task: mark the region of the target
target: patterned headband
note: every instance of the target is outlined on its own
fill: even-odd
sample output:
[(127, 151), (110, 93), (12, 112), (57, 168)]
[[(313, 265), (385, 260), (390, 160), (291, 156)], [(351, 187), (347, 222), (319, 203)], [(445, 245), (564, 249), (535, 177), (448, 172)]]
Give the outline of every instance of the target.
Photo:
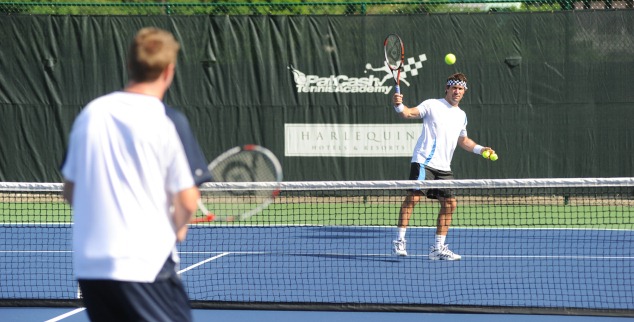
[(447, 86), (451, 86), (455, 85), (462, 86), (466, 89), (467, 89), (467, 83), (464, 81), (451, 79), (447, 81)]

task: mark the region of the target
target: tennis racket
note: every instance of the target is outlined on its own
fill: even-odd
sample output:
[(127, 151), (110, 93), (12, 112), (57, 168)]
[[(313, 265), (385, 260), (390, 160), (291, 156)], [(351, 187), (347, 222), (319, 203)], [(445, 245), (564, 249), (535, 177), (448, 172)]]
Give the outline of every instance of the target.
[(217, 221), (226, 222), (245, 220), (267, 208), (279, 193), (282, 179), (282, 169), (278, 160), (272, 152), (265, 148), (257, 145), (246, 145), (233, 148), (223, 153), (211, 162), (208, 167), (214, 181), (201, 186), (201, 197), (198, 201), (199, 211), (191, 222), (196, 223)]
[(401, 70), (403, 65), (404, 57), (404, 47), (403, 43), (401, 39), (398, 35), (394, 34), (390, 34), (385, 38), (384, 43), (385, 63), (391, 71), (395, 81), (395, 92), (400, 94), (400, 78)]

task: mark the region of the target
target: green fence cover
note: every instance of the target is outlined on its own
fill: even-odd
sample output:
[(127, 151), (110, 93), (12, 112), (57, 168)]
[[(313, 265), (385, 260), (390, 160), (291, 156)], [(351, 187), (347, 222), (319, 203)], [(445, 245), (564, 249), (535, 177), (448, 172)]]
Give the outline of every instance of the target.
[[(480, 13), (444, 15), (260, 16), (79, 16), (3, 15), (0, 22), (0, 181), (61, 181), (60, 168), (73, 119), (85, 104), (95, 97), (121, 88), (126, 84), (125, 53), (131, 37), (142, 26), (158, 26), (174, 32), (182, 46), (175, 81), (166, 98), (167, 103), (185, 112), (209, 160), (232, 146), (253, 142), (268, 147), (281, 159), (286, 180), (364, 180), (407, 179), (413, 142), (417, 137), (422, 122), (400, 120), (390, 106), (393, 82), (383, 66), (382, 40), (389, 32), (397, 32), (405, 41), (407, 66), (401, 85), (406, 104), (413, 107), (425, 99), (444, 97), (444, 79), (453, 72), (464, 72), (469, 79), (469, 89), (461, 105), (469, 117), (468, 136), (497, 150), (500, 160), (491, 162), (457, 148), (452, 166), (457, 178), (595, 177), (634, 176), (634, 133), (630, 124), (634, 117), (634, 97), (632, 73), (634, 69), (634, 16), (630, 10), (537, 12), (533, 13)], [(451, 52), (459, 58), (455, 65), (445, 65), (442, 57)]]

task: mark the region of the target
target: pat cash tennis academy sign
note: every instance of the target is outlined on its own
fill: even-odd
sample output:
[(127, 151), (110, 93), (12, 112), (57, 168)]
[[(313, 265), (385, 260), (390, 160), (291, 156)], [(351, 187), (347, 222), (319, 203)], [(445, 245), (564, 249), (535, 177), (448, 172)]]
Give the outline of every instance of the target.
[[(291, 66), (287, 67), (291, 70), (297, 93), (380, 93), (389, 94), (393, 87), (393, 80), (392, 71), (384, 64), (379, 67), (374, 67), (368, 62), (365, 67), (364, 73), (371, 75), (362, 77), (354, 77), (346, 75), (332, 75), (328, 76), (310, 75), (303, 72)], [(407, 76), (418, 76), (418, 70), (423, 67), (422, 63), (427, 60), (426, 55), (421, 53), (417, 58), (411, 57), (405, 60), (405, 63), (401, 72), (401, 82), (410, 87)], [(373, 73), (379, 73), (378, 77)]]
[[(290, 157), (398, 157), (411, 156), (417, 140), (422, 130), (421, 123), (404, 124), (285, 124), (285, 156)], [(390, 94), (394, 87), (392, 74), (387, 66), (373, 67), (369, 62), (365, 67), (364, 73), (369, 75), (361, 77), (356, 77), (345, 75), (332, 75), (328, 76), (310, 75), (290, 66), (297, 93), (379, 93)], [(407, 80), (407, 76), (417, 76), (423, 62), (427, 59), (425, 53), (416, 58), (412, 57), (408, 58), (401, 73), (401, 84), (410, 85)]]

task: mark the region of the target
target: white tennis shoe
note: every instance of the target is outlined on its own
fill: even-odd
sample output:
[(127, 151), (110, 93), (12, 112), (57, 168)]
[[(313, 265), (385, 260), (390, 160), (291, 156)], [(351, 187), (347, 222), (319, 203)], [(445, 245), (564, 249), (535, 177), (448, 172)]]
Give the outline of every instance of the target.
[(460, 260), (461, 256), (452, 252), (453, 251), (449, 250), (448, 245), (442, 245), (442, 246), (438, 248), (434, 246), (430, 246), (430, 250), (429, 259), (432, 260)]
[(402, 239), (398, 240), (394, 240), (393, 243), (393, 254), (400, 256), (406, 256), (408, 255), (406, 249), (406, 241), (405, 239)]

